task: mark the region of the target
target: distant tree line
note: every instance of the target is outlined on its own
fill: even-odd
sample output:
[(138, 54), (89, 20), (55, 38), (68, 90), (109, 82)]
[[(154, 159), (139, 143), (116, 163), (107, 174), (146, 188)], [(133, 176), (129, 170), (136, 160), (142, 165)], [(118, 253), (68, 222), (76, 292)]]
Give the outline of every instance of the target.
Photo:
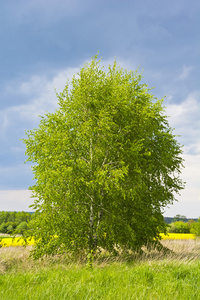
[(170, 224), (174, 222), (180, 221), (187, 222), (190, 220), (192, 220), (196, 222), (198, 221), (198, 218), (186, 218), (186, 216), (178, 214), (176, 216), (172, 217), (164, 217), (164, 219), (165, 223)]
[(170, 225), (168, 227), (168, 232), (171, 233), (190, 233), (200, 236), (200, 218), (198, 219), (187, 219), (185, 216), (177, 214), (174, 218), (165, 217), (165, 222)]
[[(21, 211), (23, 212), (13, 212), (1, 211), (0, 214), (0, 233), (11, 234), (22, 234), (24, 231), (28, 229), (28, 225), (30, 221), (34, 218), (34, 213), (27, 212)], [(165, 222), (169, 225), (167, 231), (170, 233), (191, 233), (200, 236), (200, 218), (198, 219), (188, 219), (184, 216), (178, 214), (174, 217), (166, 217), (164, 218)]]
[(0, 214), (0, 233), (11, 234), (21, 234), (28, 228), (28, 224), (30, 221), (34, 216), (34, 214), (27, 212), (21, 211), (23, 212), (13, 212), (1, 211)]

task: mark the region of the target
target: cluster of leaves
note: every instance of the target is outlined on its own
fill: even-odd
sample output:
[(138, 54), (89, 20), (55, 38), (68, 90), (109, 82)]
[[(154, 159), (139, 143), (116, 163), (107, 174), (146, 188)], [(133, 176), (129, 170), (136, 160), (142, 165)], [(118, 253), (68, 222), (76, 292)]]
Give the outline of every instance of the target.
[(20, 235), (25, 230), (28, 228), (28, 224), (33, 217), (34, 216), (27, 212), (7, 212), (3, 211), (1, 212), (0, 213), (0, 233), (13, 234), (19, 233)]

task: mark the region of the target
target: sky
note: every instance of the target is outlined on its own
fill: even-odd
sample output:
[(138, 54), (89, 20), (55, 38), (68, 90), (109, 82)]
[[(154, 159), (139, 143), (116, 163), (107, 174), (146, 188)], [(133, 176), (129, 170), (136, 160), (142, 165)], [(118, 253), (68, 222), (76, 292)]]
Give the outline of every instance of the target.
[(43, 115), (47, 112), (53, 112), (58, 106), (55, 91), (60, 92), (64, 89), (65, 83), (88, 61), (99, 52), (102, 62), (106, 66), (113, 63), (115, 57), (119, 66), (132, 70), (138, 68), (143, 74), (143, 81), (150, 87), (155, 87), (152, 93), (159, 99), (165, 97), (164, 104), (169, 120), (169, 124), (173, 128), (179, 142), (183, 147), (184, 168), (181, 176), (186, 185), (180, 196), (176, 196), (179, 201), (164, 209), (164, 216), (172, 217), (179, 213), (189, 218), (196, 218), (200, 216), (200, 20), (200, 0), (103, 0), (99, 1), (95, 0), (8, 0), (0, 2), (0, 211), (32, 211), (29, 205), (33, 203), (28, 187), (34, 184), (32, 179), (31, 164), (25, 164), (25, 146), (20, 139), (25, 138), (25, 131), (30, 129), (37, 128), (40, 120), (39, 115)]

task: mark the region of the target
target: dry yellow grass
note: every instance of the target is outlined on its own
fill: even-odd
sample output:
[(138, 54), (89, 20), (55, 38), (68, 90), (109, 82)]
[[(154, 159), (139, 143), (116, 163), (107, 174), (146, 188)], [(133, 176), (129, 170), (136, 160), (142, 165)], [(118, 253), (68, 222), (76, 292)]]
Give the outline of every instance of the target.
[(5, 273), (7, 269), (8, 269), (14, 265), (17, 267), (20, 265), (24, 265), (23, 269), (28, 269), (27, 266), (28, 263), (31, 263), (28, 259), (30, 252), (30, 247), (32, 246), (27, 246), (29, 247), (25, 248), (21, 246), (19, 247), (10, 247), (0, 248), (0, 273)]
[[(143, 262), (148, 261), (150, 265), (154, 261), (166, 262), (173, 261), (181, 262), (182, 261), (186, 262), (200, 259), (200, 239), (166, 239), (161, 241), (162, 245), (172, 251), (165, 253), (162, 251), (158, 251), (154, 249), (150, 251), (145, 248), (143, 254), (137, 255), (133, 253), (126, 255), (121, 255), (114, 257), (102, 252), (102, 253), (94, 262), (95, 265), (102, 266), (109, 264), (111, 262), (121, 262), (130, 260)], [(32, 246), (28, 246), (25, 248), (21, 246), (15, 247), (9, 246), (11, 247), (4, 247), (0, 248), (0, 273), (5, 273), (8, 269), (13, 268), (16, 270), (27, 270), (40, 269), (52, 263), (57, 262), (64, 266), (74, 262), (67, 256), (56, 256), (52, 258), (45, 257), (43, 260), (35, 261), (33, 259), (29, 259), (30, 250), (32, 249)], [(85, 263), (80, 258), (80, 261), (78, 260), (81, 263)]]
[(198, 238), (195, 239), (166, 239), (161, 241), (162, 245), (173, 251), (175, 255), (177, 255), (181, 257), (196, 258), (200, 258), (200, 239)]

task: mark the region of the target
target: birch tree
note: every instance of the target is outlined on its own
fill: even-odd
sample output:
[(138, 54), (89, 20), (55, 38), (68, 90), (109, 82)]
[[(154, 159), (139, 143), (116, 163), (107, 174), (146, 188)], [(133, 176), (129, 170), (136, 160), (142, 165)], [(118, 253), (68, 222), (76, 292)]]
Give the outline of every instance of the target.
[(42, 117), (38, 128), (27, 132), (27, 138), (23, 140), (26, 145), (27, 160), (33, 163), (33, 171), (35, 182), (31, 189), (34, 202), (32, 206), (36, 212), (36, 216), (32, 222), (31, 235), (35, 236), (36, 244), (33, 253), (35, 257), (56, 253), (60, 251), (86, 251), (90, 253), (102, 248), (112, 251), (118, 247), (127, 249), (138, 250), (144, 245), (160, 238), (160, 232), (166, 232), (166, 226), (163, 216), (163, 211), (166, 205), (174, 203), (175, 196), (184, 186), (180, 176), (183, 163), (181, 146), (177, 141), (169, 124), (163, 106), (163, 100), (156, 99), (146, 84), (141, 83), (141, 75), (136, 71), (128, 71), (117, 66), (116, 60), (106, 71), (100, 65), (100, 61), (96, 55), (89, 63), (85, 64), (71, 81), (67, 83), (62, 93), (58, 94), (58, 109), (53, 113), (48, 113)]

